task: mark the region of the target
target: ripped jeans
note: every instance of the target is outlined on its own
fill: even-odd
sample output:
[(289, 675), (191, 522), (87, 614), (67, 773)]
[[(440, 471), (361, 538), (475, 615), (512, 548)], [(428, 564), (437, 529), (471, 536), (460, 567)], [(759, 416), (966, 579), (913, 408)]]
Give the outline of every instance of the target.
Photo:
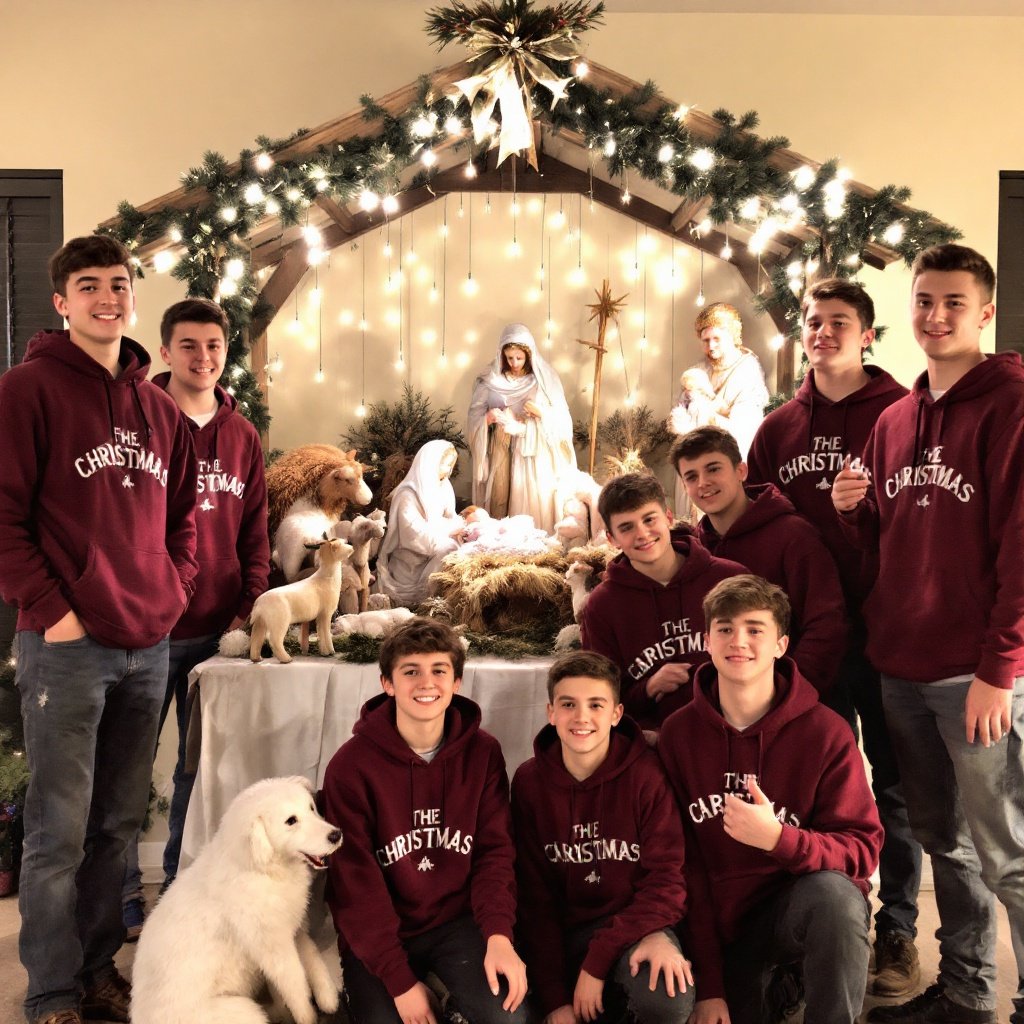
[(124, 940), (120, 895), (125, 869), (125, 846), (136, 834), (146, 811), (159, 718), (167, 680), (168, 640), (142, 650), (106, 649), (87, 636), (64, 643), (46, 643), (41, 635), (22, 630), (18, 635), (16, 679), (21, 695), (26, 753), (31, 773), (24, 814), (25, 836), (19, 899), (21, 918), (20, 955), (29, 977), (24, 1011), (30, 1021), (57, 1010), (76, 1006), (83, 986), (101, 984), (113, 973), (113, 957)]

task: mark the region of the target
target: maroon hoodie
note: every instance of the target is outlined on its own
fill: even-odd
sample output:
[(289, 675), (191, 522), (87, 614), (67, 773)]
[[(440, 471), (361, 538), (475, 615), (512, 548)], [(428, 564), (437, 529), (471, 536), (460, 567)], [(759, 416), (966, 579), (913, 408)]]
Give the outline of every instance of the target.
[[(218, 385), (215, 390), (218, 407), (213, 419), (201, 427), (188, 417), (199, 468), (196, 513), (198, 573), (194, 597), (171, 633), (172, 639), (189, 639), (223, 632), (235, 617), (246, 618), (256, 598), (266, 590), (270, 567), (266, 488), (261, 440), (253, 425), (236, 411), (236, 400)], [(166, 391), (171, 373), (162, 373), (152, 378), (154, 384)]]
[(877, 570), (872, 562), (864, 563), (861, 552), (851, 543), (837, 523), (831, 500), (831, 485), (846, 456), (861, 457), (869, 435), (882, 411), (907, 393), (907, 389), (879, 367), (864, 366), (871, 380), (856, 392), (835, 403), (826, 398), (815, 387), (813, 369), (809, 370), (796, 396), (764, 419), (755, 436), (748, 456), (749, 484), (774, 483), (792, 502), (797, 511), (816, 526), (836, 562), (850, 611), (857, 612)]
[(846, 646), (846, 621), (843, 595), (835, 563), (817, 530), (797, 513), (792, 503), (772, 484), (745, 487), (751, 503), (723, 537), (719, 535), (706, 515), (698, 523), (698, 538), (713, 555), (738, 562), (786, 591), (792, 607), (793, 617), (789, 654), (820, 693), (825, 693), (832, 685)]
[(665, 586), (634, 569), (623, 553), (609, 563), (602, 581), (591, 593), (580, 620), (582, 647), (605, 655), (618, 665), (623, 674), (623, 703), (627, 712), (645, 728), (656, 729), (666, 717), (689, 701), (692, 689), (690, 682), (657, 701), (647, 695), (646, 680), (666, 663), (686, 663), (694, 667), (709, 660), (704, 645), (703, 598), (720, 580), (749, 571), (742, 564), (711, 556), (688, 526), (677, 526), (672, 532), (672, 547), (685, 558), (677, 575)]
[(413, 752), (397, 730), (394, 699), (382, 694), (364, 704), (350, 740), (342, 745), (330, 762), (322, 785), (326, 819), (342, 828), (344, 844), (330, 859), (329, 905), (339, 934), (339, 950), (350, 949), (394, 998), (410, 989), (417, 981), (401, 942), (471, 912), (485, 940), (496, 934), (512, 939), (515, 916), (515, 886), (507, 773), (498, 741), (479, 728), (481, 709), (469, 699), (455, 695), (445, 717), (444, 743), (430, 763)]
[[(848, 723), (817, 701), (817, 693), (788, 658), (776, 662), (776, 699), (764, 717), (740, 732), (725, 721), (719, 704), (717, 670), (709, 663), (697, 671), (693, 701), (664, 723), (657, 748), (680, 801), (687, 838), (688, 926), (692, 940), (697, 989), (700, 999), (724, 996), (721, 948), (738, 937), (744, 916), (781, 890), (792, 876), (830, 870), (844, 873), (867, 895), (884, 836), (861, 757)], [(746, 795), (746, 780), (752, 776), (772, 803), (784, 830), (774, 850), (768, 852), (743, 844), (727, 835), (721, 822), (725, 794)]]
[(611, 734), (609, 752), (595, 774), (578, 782), (563, 766), (560, 740), (553, 726), (544, 727), (534, 741), (535, 756), (520, 766), (511, 785), (521, 911), (519, 916), (530, 982), (543, 1015), (571, 1002), (575, 979), (568, 977), (564, 954), (566, 930), (607, 918), (591, 937), (582, 968), (596, 978), (605, 979), (625, 950), (648, 934), (675, 925), (684, 914), (683, 828), (664, 772), (635, 722), (625, 716)]
[(0, 433), (6, 450), (0, 463), (0, 593), (19, 608), (18, 628), (42, 633), (73, 609), (89, 635), (103, 646), (126, 649), (150, 648), (170, 632), (191, 595), (196, 574), (194, 517), (196, 470), (190, 433), (173, 399), (145, 379), (150, 359), (142, 346), (123, 337), (117, 378), (72, 342), (67, 331), (44, 331), (32, 337), (24, 361), (0, 377)]
[(975, 366), (937, 400), (931, 398), (926, 373), (917, 380), (911, 394), (884, 412), (868, 443), (864, 460), (874, 480), (867, 498), (852, 515), (834, 517), (867, 547), (878, 547), (879, 577), (865, 604), (869, 659), (885, 674), (922, 683), (972, 674), (995, 686), (1008, 689), (1024, 671), (1024, 573), (1021, 569), (1021, 547), (1024, 536), (1024, 368), (1018, 353), (1000, 353)]

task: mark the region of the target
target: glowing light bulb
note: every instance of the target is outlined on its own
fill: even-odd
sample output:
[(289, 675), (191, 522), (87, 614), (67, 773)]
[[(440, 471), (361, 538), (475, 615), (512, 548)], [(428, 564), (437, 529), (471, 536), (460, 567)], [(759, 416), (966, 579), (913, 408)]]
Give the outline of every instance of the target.
[(232, 206), (227, 206), (220, 209), (220, 216), (226, 223), (233, 223), (237, 218), (237, 209)]
[(302, 191), (295, 187), (292, 187), (287, 190), (286, 196), (290, 202), (298, 202), (302, 197)]
[(434, 124), (425, 116), (421, 116), (414, 121), (410, 127), (410, 131), (415, 137), (422, 138), (429, 138), (434, 132)]
[(245, 270), (245, 265), (243, 260), (239, 258), (232, 258), (225, 263), (225, 274), (230, 278), (236, 281), (240, 279), (244, 274)]
[(367, 410), (364, 404), (361, 404), (355, 408), (355, 415), (360, 418), (364, 418), (367, 414)]
[(475, 166), (472, 162), (466, 164), (464, 172), (466, 178), (472, 179), (477, 177), (477, 170)]
[(388, 241), (384, 245), (382, 249), (382, 255), (386, 258), (390, 258), (393, 254), (392, 244)]
[(616, 148), (614, 135), (609, 135), (604, 144), (604, 156), (615, 156), (615, 152)]
[(511, 204), (510, 209), (512, 216), (517, 217), (521, 214), (521, 205), (518, 200), (514, 200)]
[(219, 283), (218, 289), (221, 297), (231, 297), (237, 294), (238, 290), (237, 282), (231, 278), (225, 277)]
[(406, 263), (413, 264), (417, 263), (419, 258), (417, 253), (411, 248), (406, 254)]
[(265, 210), (268, 215), (275, 215), (280, 212), (280, 203), (273, 197), (267, 197), (265, 201)]
[(179, 243), (182, 241), (183, 237), (181, 232), (179, 228), (175, 227), (170, 230), (169, 234), (172, 242)]
[(322, 370), (318, 370), (314, 377), (314, 381), (318, 384), (322, 384), (325, 380), (325, 376)]
[(437, 157), (433, 150), (428, 148), (424, 150), (421, 156), (421, 161), (427, 168), (434, 166), (437, 161)]
[(674, 116), (676, 120), (682, 121), (688, 114), (691, 108), (689, 105), (679, 105), (676, 109), (673, 116)]
[(560, 230), (565, 226), (566, 218), (562, 210), (558, 210), (551, 215), (549, 222), (552, 230)]
[(801, 191), (805, 191), (813, 185), (816, 177), (814, 170), (807, 165), (803, 165), (793, 172), (793, 181), (796, 188)]
[(569, 279), (569, 283), (575, 287), (582, 287), (586, 282), (585, 272), (581, 266), (578, 266), (570, 272)]
[(643, 351), (647, 349), (648, 345), (648, 341), (646, 336), (641, 336), (637, 344), (639, 349)]
[(463, 283), (463, 292), (468, 297), (473, 297), (479, 292), (479, 284), (470, 274)]
[(314, 287), (308, 294), (307, 301), (311, 308), (317, 308), (321, 305), (322, 299), (322, 289)]
[(322, 235), (319, 229), (313, 225), (306, 225), (302, 230), (303, 237), (307, 245), (313, 247), (322, 245)]
[(463, 129), (462, 123), (457, 117), (451, 115), (444, 121), (444, 127), (450, 136), (456, 137), (461, 136)]
[(243, 194), (246, 203), (250, 205), (254, 205), (261, 202), (265, 199), (265, 195), (261, 186), (257, 183), (253, 182), (246, 187)]
[(299, 336), (302, 332), (302, 325), (298, 317), (297, 317), (287, 323), (286, 329), (287, 333), (292, 336), (295, 337)]
[(898, 245), (902, 240), (905, 233), (904, 225), (900, 222), (895, 222), (886, 228), (882, 235), (883, 241), (890, 245)]
[(475, 329), (470, 329), (465, 332), (465, 339), (467, 343), (474, 344), (479, 338), (479, 334)]
[(620, 201), (623, 205), (627, 205), (631, 202), (632, 198), (631, 194), (629, 191), (628, 186), (621, 194)]
[(669, 163), (675, 155), (675, 149), (670, 145), (666, 143), (661, 146), (656, 157), (660, 163)]
[(704, 307), (706, 300), (703, 290), (700, 290), (696, 298), (696, 305), (699, 307)]
[(177, 259), (171, 251), (166, 250), (155, 253), (153, 260), (153, 264), (154, 270), (158, 273), (165, 273), (170, 271), (177, 263)]
[(421, 334), (421, 340), (424, 345), (431, 346), (437, 341), (437, 332), (432, 328), (425, 328)]
[(354, 321), (354, 315), (352, 311), (344, 308), (339, 315), (339, 323), (343, 326), (351, 326)]
[(396, 370), (400, 371), (404, 370), (405, 363), (404, 362), (404, 357), (400, 355), (396, 361), (394, 365)]
[(428, 294), (428, 301), (431, 303), (436, 303), (438, 299), (438, 290), (436, 286), (432, 286)]
[(364, 211), (370, 212), (376, 209), (380, 203), (380, 199), (375, 193), (365, 188), (360, 194), (359, 201), (360, 208)]
[(511, 258), (517, 258), (521, 256), (522, 250), (521, 246), (517, 240), (513, 240), (509, 245), (507, 249), (507, 255)]
[(545, 322), (545, 330), (548, 335), (551, 335), (555, 333), (557, 329), (556, 323), (553, 320), (549, 319)]
[(385, 214), (392, 215), (396, 213), (399, 209), (399, 204), (397, 198), (393, 195), (386, 195), (381, 202), (381, 209)]
[(267, 173), (274, 165), (274, 160), (267, 152), (259, 152), (254, 159), (254, 168), (261, 173)]
[(731, 246), (727, 243), (723, 247), (720, 253), (721, 258), (724, 260), (731, 260), (733, 253)]
[(773, 336), (768, 342), (770, 350), (778, 351), (782, 348), (785, 342), (784, 336), (780, 333)]
[(589, 67), (587, 63), (581, 59), (576, 62), (574, 69), (574, 73), (577, 78), (583, 78), (589, 73)]
[(698, 171), (705, 172), (710, 171), (713, 167), (715, 163), (715, 158), (714, 154), (710, 149), (702, 148), (694, 152), (690, 158), (690, 162)]
[(449, 229), (447, 224), (443, 224), (438, 227), (438, 232), (441, 237), (446, 237), (449, 233)]
[(320, 266), (326, 259), (326, 253), (321, 247), (311, 247), (307, 253), (307, 264), (310, 266)]

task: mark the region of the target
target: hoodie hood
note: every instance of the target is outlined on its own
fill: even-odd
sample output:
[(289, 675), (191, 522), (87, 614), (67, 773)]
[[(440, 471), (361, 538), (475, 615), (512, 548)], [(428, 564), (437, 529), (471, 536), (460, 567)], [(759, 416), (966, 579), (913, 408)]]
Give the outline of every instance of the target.
[(534, 740), (534, 754), (543, 765), (543, 770), (549, 773), (548, 782), (564, 790), (577, 788), (583, 791), (598, 788), (613, 780), (617, 779), (631, 768), (649, 749), (639, 726), (627, 715), (623, 715), (618, 725), (612, 728), (608, 753), (604, 760), (591, 776), (581, 781), (572, 776), (564, 766), (561, 751), (561, 744), (554, 725), (544, 726)]
[[(771, 523), (783, 517), (797, 514), (793, 503), (772, 484), (749, 485), (744, 488), (750, 503), (741, 515), (732, 525), (726, 533), (725, 538), (718, 534), (708, 516), (703, 516), (698, 524), (697, 533), (701, 543), (709, 550), (718, 553), (717, 544), (724, 539), (733, 540), (757, 532)], [(728, 556), (728, 550), (721, 553)]]
[[(683, 564), (667, 585), (669, 588), (685, 585), (700, 577), (710, 567), (712, 556), (699, 541), (694, 530), (686, 525), (678, 525), (671, 530), (671, 547), (684, 558)], [(638, 590), (657, 592), (665, 589), (662, 584), (634, 568), (624, 554), (619, 553), (607, 566), (605, 577), (616, 585)]]
[(120, 373), (116, 379), (102, 366), (71, 340), (69, 330), (45, 330), (37, 333), (29, 341), (24, 359), (26, 363), (36, 359), (54, 359), (82, 374), (111, 381), (144, 380), (152, 361), (150, 355), (140, 344), (129, 338), (122, 337), (119, 357)]
[[(362, 737), (372, 744), (382, 756), (398, 764), (421, 766), (426, 762), (408, 746), (397, 730), (395, 700), (382, 692), (366, 702), (353, 729), (353, 735)], [(480, 727), (481, 713), (479, 706), (467, 698), (455, 693), (445, 715), (443, 743), (431, 764), (452, 760), (458, 757)]]
[[(205, 425), (201, 426), (185, 413), (185, 418), (190, 428), (196, 448), (197, 458), (207, 460), (216, 459), (220, 453), (218, 443), (221, 430), (237, 409), (237, 400), (220, 386), (216, 384), (213, 391), (218, 405), (214, 415)], [(167, 393), (171, 376), (170, 372), (162, 372), (151, 377), (151, 382)]]

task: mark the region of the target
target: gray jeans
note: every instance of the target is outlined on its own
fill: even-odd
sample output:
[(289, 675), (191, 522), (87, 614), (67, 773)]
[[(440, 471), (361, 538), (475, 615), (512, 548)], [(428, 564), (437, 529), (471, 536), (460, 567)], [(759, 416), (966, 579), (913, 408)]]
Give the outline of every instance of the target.
[(27, 758), (31, 773), (24, 814), (25, 836), (19, 902), (21, 916), (20, 955), (29, 977), (24, 1010), (29, 1022), (63, 1008), (77, 1007), (83, 985), (100, 984), (113, 974), (113, 957), (124, 940), (120, 895), (125, 869), (125, 847), (138, 831), (146, 809), (161, 705), (166, 687), (168, 640), (141, 651), (104, 648), (87, 636), (67, 643), (46, 643), (40, 634), (24, 631), (19, 632), (16, 679), (20, 692)]
[[(931, 858), (940, 925), (936, 933), (940, 948), (939, 978), (950, 1000), (975, 1009), (995, 1009), (995, 894), (1007, 910), (1020, 987), (1024, 972), (1024, 678), (1018, 678), (1013, 692), (1011, 734), (989, 748), (966, 742), (964, 711), (969, 682), (950, 680), (924, 684), (883, 676), (883, 698), (886, 717), (897, 757), (913, 834)], [(1018, 987), (1011, 1021), (1024, 1024), (1024, 988)]]

